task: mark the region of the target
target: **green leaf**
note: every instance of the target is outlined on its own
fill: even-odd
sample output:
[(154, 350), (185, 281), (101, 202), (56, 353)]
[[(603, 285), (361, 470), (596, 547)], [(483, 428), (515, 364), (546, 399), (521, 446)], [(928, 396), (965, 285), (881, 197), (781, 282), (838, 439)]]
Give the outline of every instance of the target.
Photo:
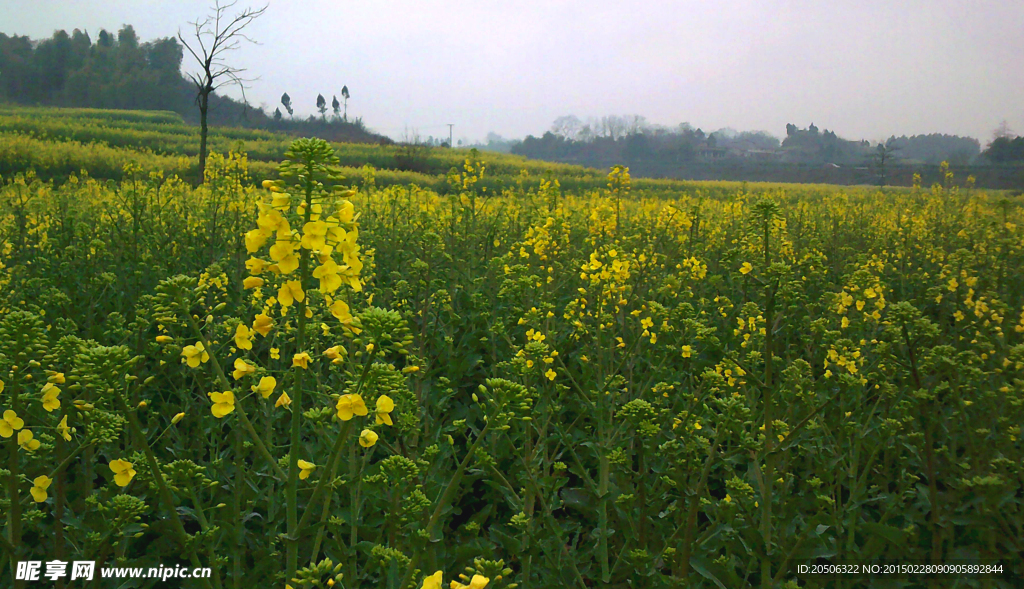
[(709, 570), (707, 562), (702, 557), (696, 556), (692, 556), (691, 555), (689, 565), (702, 576), (712, 581), (721, 589), (726, 589), (726, 586)]
[(883, 524), (872, 522), (860, 524), (860, 528), (867, 533), (880, 536), (892, 543), (898, 545), (902, 544), (905, 540), (905, 533), (897, 528)]

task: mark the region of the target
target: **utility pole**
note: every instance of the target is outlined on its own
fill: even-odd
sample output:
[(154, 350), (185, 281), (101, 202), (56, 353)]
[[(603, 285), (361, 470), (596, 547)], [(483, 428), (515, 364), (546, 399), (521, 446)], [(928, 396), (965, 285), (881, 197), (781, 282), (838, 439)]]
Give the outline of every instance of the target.
[(450, 150), (453, 146), (453, 128), (454, 124), (447, 124), (449, 127), (450, 134), (449, 145)]

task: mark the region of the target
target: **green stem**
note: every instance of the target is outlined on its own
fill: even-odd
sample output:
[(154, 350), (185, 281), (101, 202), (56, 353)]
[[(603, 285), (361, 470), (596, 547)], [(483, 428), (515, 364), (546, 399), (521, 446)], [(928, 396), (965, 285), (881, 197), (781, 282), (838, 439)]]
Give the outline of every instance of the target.
[[(288, 542), (286, 564), (286, 579), (292, 579), (295, 575), (298, 562), (298, 517), (297, 494), (299, 469), (298, 464), (301, 441), (301, 431), (304, 370), (299, 370), (295, 375), (292, 397), (289, 452), (289, 465), (286, 489), (286, 513)], [(307, 319), (306, 315), (307, 299), (304, 295), (298, 303), (298, 322), (296, 344), (299, 353), (305, 353)], [(313, 173), (314, 169), (313, 161), (308, 161), (306, 167), (304, 223), (309, 223), (312, 210)], [(305, 293), (309, 277), (309, 252), (300, 245), (300, 289)]]
[[(301, 536), (313, 514), (315, 503), (320, 496), (333, 476), (333, 475), (320, 478), (308, 503), (307, 506), (297, 524), (297, 532)], [(344, 423), (335, 441), (331, 456), (326, 467), (328, 473), (333, 473), (336, 467), (338, 458), (344, 445), (344, 442), (349, 435), (351, 421)]]
[[(10, 504), (7, 516), (10, 551), (11, 572), (13, 580), (16, 571), (16, 554), (21, 542), (21, 515), (20, 492), (18, 485), (19, 472), (18, 467), (18, 450), (17, 433), (8, 440), (8, 467), (9, 473), (7, 483), (8, 499)], [(19, 388), (15, 381), (11, 387), (12, 410), (17, 414), (20, 410)], [(19, 588), (25, 586), (23, 581), (14, 580), (14, 587)]]
[[(319, 524), (310, 561), (312, 563), (316, 563), (324, 535), (325, 525), (329, 512), (330, 504), (334, 495), (329, 493), (325, 495), (321, 511), (321, 515)], [(333, 481), (335, 474), (334, 465), (333, 461), (325, 475), (328, 479)], [(309, 505), (313, 504), (312, 500)]]
[(52, 479), (62, 472), (73, 459), (85, 449), (91, 447), (96, 443), (91, 442), (81, 445), (61, 462), (58, 466), (54, 468), (48, 476)]
[[(65, 544), (63, 519), (65, 510), (65, 477), (62, 472), (55, 477), (51, 476), (54, 483), (53, 532), (53, 553), (56, 560), (65, 560)], [(67, 449), (66, 440), (59, 434), (55, 441), (57, 459), (61, 459), (66, 455)], [(64, 579), (57, 579), (56, 589), (65, 589)]]
[[(167, 485), (155, 455), (145, 437), (134, 412), (129, 409), (122, 395), (114, 393), (114, 397), (118, 402), (123, 413), (128, 420), (130, 428), (138, 444), (141, 444), (159, 491), (160, 497), (164, 504), (165, 508), (171, 515), (168, 519), (174, 532), (178, 537), (178, 541), (183, 549), (188, 545), (189, 537), (179, 517), (175, 506), (173, 497)], [(189, 559), (193, 567), (200, 568), (201, 564), (193, 547), (189, 552)], [(200, 583), (207, 589), (211, 589), (210, 583), (204, 578), (200, 578)]]
[[(359, 524), (360, 498), (361, 485), (356, 482), (357, 472), (356, 455), (354, 446), (350, 446), (348, 459), (349, 465), (349, 477), (351, 485), (350, 489), (349, 544), (352, 548), (358, 544)], [(357, 555), (353, 553), (353, 557), (350, 564), (353, 579), (358, 580), (358, 562)]]
[(701, 495), (706, 485), (722, 435), (722, 431), (716, 431), (716, 436), (702, 469), (700, 478), (694, 493), (689, 502), (683, 543), (678, 561), (679, 571), (677, 575), (684, 583), (688, 579), (690, 567), (690, 560), (693, 549), (697, 526), (697, 518)]
[(602, 582), (606, 584), (610, 582), (610, 576), (608, 542), (608, 519), (607, 510), (610, 474), (610, 464), (602, 442), (601, 449), (601, 454), (599, 458), (599, 469), (598, 492), (599, 503), (598, 520), (598, 531), (600, 535), (598, 541), (598, 556), (600, 561)]
[(13, 555), (14, 551), (14, 547), (7, 539), (0, 535), (0, 548), (8, 555)]
[[(774, 290), (769, 280), (765, 285), (766, 308), (765, 315), (767, 323), (765, 333), (765, 367), (763, 397), (765, 433), (766, 439), (764, 448), (765, 474), (762, 501), (762, 532), (765, 548), (765, 556), (761, 564), (761, 585), (763, 589), (769, 589), (772, 583), (771, 567), (772, 549), (772, 505), (775, 456), (771, 453), (774, 446), (773, 417), (773, 337), (775, 317)], [(771, 266), (770, 246), (771, 219), (764, 223), (764, 254), (766, 270)]]
[[(284, 480), (287, 476), (277, 463), (256, 431), (248, 417), (241, 403), (237, 403), (234, 410), (238, 415), (252, 442), (279, 479)], [(216, 375), (224, 390), (232, 390), (233, 388), (229, 382), (207, 339), (190, 313), (186, 310), (186, 316), (194, 333), (200, 340), (208, 354)]]
[(197, 518), (203, 531), (206, 531), (209, 527), (209, 523), (206, 517), (202, 504), (194, 487), (190, 481), (188, 484), (188, 488), (195, 510)]
[(232, 573), (232, 583), (235, 589), (239, 589), (242, 581), (241, 562), (243, 558), (244, 546), (244, 526), (241, 511), (241, 499), (245, 484), (245, 469), (241, 467), (245, 462), (241, 432), (235, 428), (233, 433), (236, 461), (236, 470), (235, 491), (232, 496), (233, 524), (235, 528), (235, 541), (233, 546)]
[[(206, 532), (210, 529), (210, 525), (203, 509), (202, 504), (194, 487), (190, 481), (187, 485), (200, 526), (202, 531)], [(215, 545), (209, 545), (209, 558), (214, 581), (214, 586), (218, 589), (222, 586), (219, 569), (215, 566)]]
[[(351, 421), (345, 421), (335, 441), (328, 463), (328, 469), (332, 471), (336, 468), (337, 461), (343, 449), (344, 441), (348, 437)], [(313, 514), (313, 506), (323, 491), (327, 483), (327, 478), (321, 477), (316, 486), (305, 511), (298, 523), (298, 531), (305, 528)], [(355, 395), (359, 395), (366, 381), (372, 362), (374, 352), (369, 352), (363, 370), (354, 392)]]
[(538, 484), (529, 465), (521, 454), (519, 457), (524, 467), (523, 472), (527, 475), (534, 494), (547, 521), (551, 532), (554, 534), (563, 554), (567, 560), (577, 582), (582, 589), (587, 589), (587, 585), (577, 567), (575, 561), (570, 554), (562, 535), (560, 526), (554, 517), (549, 506), (540, 492)]
[[(441, 514), (446, 506), (451, 502), (473, 455), (490, 429), (490, 422), (488, 422), (478, 435), (476, 439), (467, 452), (449, 483), (441, 495), (426, 527), (427, 537), (433, 540), (437, 533), (437, 528), (440, 522)], [(405, 587), (409, 584), (420, 553), (416, 552), (410, 560), (399, 587)]]

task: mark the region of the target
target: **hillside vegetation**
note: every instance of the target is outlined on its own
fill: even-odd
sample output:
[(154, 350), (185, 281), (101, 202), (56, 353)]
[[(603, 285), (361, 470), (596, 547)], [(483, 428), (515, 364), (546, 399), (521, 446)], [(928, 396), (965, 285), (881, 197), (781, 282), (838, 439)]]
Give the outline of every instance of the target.
[[(0, 105), (0, 174), (8, 177), (31, 170), (39, 179), (63, 182), (73, 175), (85, 173), (95, 179), (123, 179), (125, 164), (134, 164), (133, 169), (174, 174), (190, 182), (197, 182), (198, 129), (173, 112), (59, 108)], [(352, 182), (360, 182), (371, 172), (377, 185), (412, 184), (447, 193), (449, 172), (460, 168), (472, 150), (389, 144), (342, 143), (333, 145), (345, 174)], [(496, 192), (513, 187), (538, 187), (542, 181), (557, 181), (563, 190), (579, 191), (605, 187), (607, 172), (574, 165), (545, 162), (514, 155), (486, 153), (487, 173), (480, 181), (480, 190)], [(278, 163), (295, 137), (285, 133), (234, 127), (213, 127), (209, 139), (212, 150), (224, 154), (231, 152), (245, 153), (250, 176), (255, 182), (275, 178)], [(666, 180), (634, 179), (634, 187), (639, 190), (670, 190), (698, 184)]]
[[(0, 101), (13, 104), (102, 109), (166, 111), (177, 113), (192, 125), (199, 122), (195, 84), (182, 75), (184, 49), (179, 40), (172, 37), (142, 42), (131, 25), (125, 25), (115, 34), (101, 29), (94, 40), (84, 31), (76, 29), (70, 34), (58, 29), (49, 39), (33, 40), (26, 36), (0, 34)], [(208, 121), (210, 125), (274, 130), (288, 133), (318, 136), (328, 140), (358, 143), (392, 143), (389, 138), (370, 132), (358, 116), (350, 121), (339, 116), (307, 119), (275, 116), (218, 92), (210, 94)]]

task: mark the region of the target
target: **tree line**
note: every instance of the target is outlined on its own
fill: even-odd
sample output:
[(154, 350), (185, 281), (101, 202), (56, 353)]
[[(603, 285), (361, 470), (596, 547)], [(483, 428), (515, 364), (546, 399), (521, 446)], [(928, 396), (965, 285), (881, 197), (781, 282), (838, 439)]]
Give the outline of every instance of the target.
[[(164, 110), (179, 113), (187, 122), (198, 124), (200, 115), (196, 99), (196, 85), (181, 74), (185, 48), (175, 37), (142, 42), (131, 25), (125, 25), (116, 34), (100, 29), (94, 40), (88, 32), (78, 29), (69, 34), (59, 29), (49, 39), (33, 40), (26, 36), (0, 34), (0, 102), (30, 105), (111, 109)], [(363, 142), (388, 142), (388, 138), (368, 132), (361, 118), (348, 119), (346, 96), (343, 116), (301, 118), (276, 115), (216, 92), (209, 94), (208, 124), (222, 126), (241, 126), (317, 136), (334, 141)], [(350, 92), (343, 86), (342, 97)]]
[(1005, 132), (982, 151), (980, 142), (975, 138), (937, 133), (895, 137), (874, 144), (866, 140), (848, 140), (827, 129), (820, 129), (813, 123), (804, 128), (787, 123), (785, 136), (781, 141), (766, 131), (740, 132), (727, 128), (708, 133), (687, 123), (672, 127), (650, 124), (641, 115), (593, 117), (585, 120), (569, 114), (555, 120), (549, 131), (539, 137), (531, 136), (509, 146), (511, 152), (529, 157), (601, 167), (613, 162), (668, 172), (674, 166), (717, 162), (721, 165), (755, 162), (760, 166), (779, 164), (869, 167), (877, 164), (881, 147), (886, 165), (937, 165), (944, 161), (960, 166), (1024, 162), (1024, 138), (1015, 139)]

